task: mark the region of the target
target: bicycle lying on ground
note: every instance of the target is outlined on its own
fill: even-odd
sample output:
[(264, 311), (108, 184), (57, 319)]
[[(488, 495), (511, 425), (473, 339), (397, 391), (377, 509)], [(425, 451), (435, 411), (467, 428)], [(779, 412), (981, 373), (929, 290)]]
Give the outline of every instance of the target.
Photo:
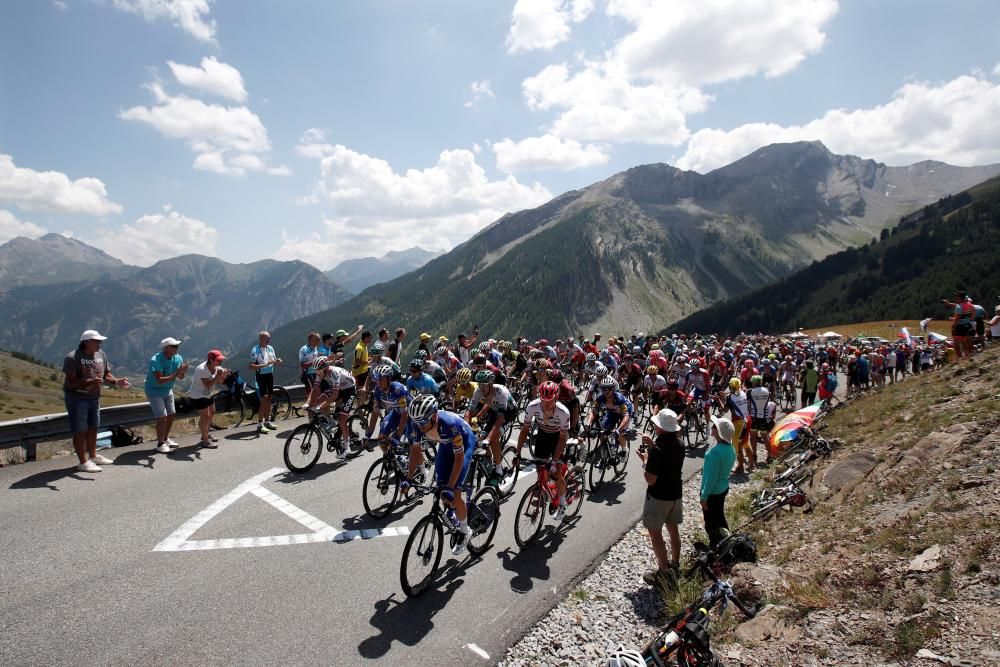
[(283, 454), (285, 463), (289, 470), (299, 474), (307, 472), (317, 463), (325, 442), (327, 451), (336, 452), (350, 458), (358, 456), (363, 450), (363, 441), (366, 425), (360, 416), (352, 415), (348, 420), (348, 434), (343, 434), (337, 417), (325, 415), (313, 409), (308, 409), (310, 422), (297, 426), (286, 439)]
[[(797, 482), (791, 482), (784, 486), (765, 488), (751, 503), (751, 516), (748, 523), (756, 521), (766, 521), (775, 516), (785, 507), (792, 508), (803, 508), (805, 513), (811, 512), (813, 508), (812, 501)], [(811, 469), (805, 479), (811, 478)]]

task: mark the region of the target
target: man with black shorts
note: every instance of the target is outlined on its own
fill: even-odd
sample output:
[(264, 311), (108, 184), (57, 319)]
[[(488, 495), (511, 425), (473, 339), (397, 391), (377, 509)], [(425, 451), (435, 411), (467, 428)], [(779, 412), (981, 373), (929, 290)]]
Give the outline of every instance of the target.
[(349, 452), (350, 441), (349, 436), (348, 417), (352, 410), (356, 393), (356, 382), (351, 372), (332, 363), (331, 358), (320, 356), (313, 362), (316, 373), (316, 381), (310, 394), (309, 409), (324, 412), (332, 405), (336, 411), (342, 437), (336, 456), (341, 459), (346, 458)]
[(270, 420), (271, 408), (271, 397), (274, 385), (273, 374), (273, 365), (282, 364), (282, 360), (276, 356), (274, 348), (270, 344), (271, 337), (268, 331), (260, 331), (258, 342), (250, 351), (250, 369), (254, 371), (260, 405), (258, 413), (258, 433), (266, 433), (277, 428)]
[[(685, 457), (685, 449), (678, 436), (680, 429), (677, 414), (670, 409), (662, 409), (651, 418), (655, 433), (655, 440), (648, 435), (643, 435), (638, 457), (643, 463), (647, 490), (641, 519), (649, 534), (658, 569), (644, 573), (643, 580), (653, 586), (661, 576), (669, 583), (676, 583), (681, 546), (679, 527), (683, 520), (682, 473)], [(662, 534), (665, 525), (670, 539), (670, 552), (669, 556)]]
[(527, 407), (523, 424), (519, 434), (517, 448), (518, 458), (534, 424), (538, 426), (533, 445), (533, 454), (536, 459), (551, 459), (549, 466), (559, 493), (559, 506), (553, 517), (554, 521), (561, 522), (565, 515), (566, 498), (565, 467), (561, 460), (568, 437), (570, 421), (570, 411), (556, 400), (560, 389), (553, 381), (546, 381), (539, 386), (539, 397), (530, 402)]

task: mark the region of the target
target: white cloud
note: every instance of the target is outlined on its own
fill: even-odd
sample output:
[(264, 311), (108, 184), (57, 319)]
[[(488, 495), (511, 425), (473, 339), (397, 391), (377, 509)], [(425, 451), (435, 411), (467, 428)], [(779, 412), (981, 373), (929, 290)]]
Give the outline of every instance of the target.
[(12, 203), (25, 210), (35, 210), (94, 215), (104, 215), (122, 212), (122, 206), (108, 199), (105, 184), (97, 178), (86, 177), (71, 181), (66, 174), (56, 171), (39, 172), (28, 168), (17, 167), (10, 155), (0, 154), (0, 201)]
[(53, 5), (60, 11), (64, 11), (68, 10), (68, 5), (64, 2), (60, 0), (54, 0)]
[(677, 162), (677, 167), (705, 172), (729, 163), (764, 145), (801, 140), (821, 140), (832, 152), (873, 158), (890, 164), (903, 165), (926, 159), (935, 159), (959, 165), (967, 165), (1000, 162), (1000, 129), (993, 120), (1000, 115), (1000, 87), (983, 78), (962, 76), (938, 85), (925, 82), (910, 82), (898, 89), (888, 103), (871, 108), (852, 110), (837, 109), (803, 125), (783, 126), (767, 123), (751, 123), (730, 130), (704, 129), (693, 134), (685, 153)]
[(283, 243), (274, 256), (279, 259), (302, 259), (322, 268), (328, 268), (347, 258), (417, 246), (433, 248), (453, 247), (506, 213), (537, 206), (551, 199), (552, 194), (539, 184), (525, 185), (512, 176), (499, 180), (490, 180), (470, 149), (443, 150), (434, 166), (423, 169), (410, 169), (403, 173), (396, 172), (386, 161), (354, 151), (344, 146), (319, 143), (326, 135), (310, 131), (305, 138), (313, 141), (312, 146), (323, 146), (315, 154), (325, 154), (320, 163), (320, 176), (312, 201), (327, 203), (332, 209), (332, 215), (325, 219), (323, 233), (304, 237), (283, 235)]
[(287, 167), (268, 167), (267, 159), (271, 146), (266, 129), (258, 116), (245, 106), (231, 107), (208, 103), (183, 95), (171, 96), (165, 92), (159, 82), (146, 85), (156, 100), (156, 105), (150, 107), (136, 106), (120, 112), (119, 118), (148, 124), (165, 136), (185, 140), (197, 155), (194, 168), (229, 175), (243, 175), (248, 171), (287, 173)]
[(113, 4), (119, 8), (140, 15), (148, 22), (153, 22), (159, 20), (166, 20), (188, 33), (200, 41), (215, 44), (216, 22), (208, 18), (210, 11), (211, 0), (112, 0)]
[(999, 63), (994, 67), (993, 71), (993, 75), (996, 76), (1000, 76), (1000, 63)]
[(242, 76), (238, 69), (226, 63), (220, 62), (213, 56), (203, 57), (199, 67), (191, 66), (168, 61), (168, 65), (178, 82), (184, 85), (205, 91), (211, 94), (227, 98), (239, 102), (246, 102), (248, 96)]
[(509, 53), (515, 53), (538, 49), (549, 50), (568, 39), (571, 33), (570, 23), (583, 21), (589, 14), (593, 6), (592, 0), (518, 0), (513, 8), (511, 24), (506, 43)]
[(535, 169), (556, 169), (565, 170), (592, 166), (606, 163), (610, 157), (602, 148), (594, 145), (582, 145), (575, 140), (564, 139), (548, 134), (538, 137), (530, 137), (516, 142), (506, 138), (498, 142), (494, 142), (491, 146), (496, 156), (497, 167), (506, 173)]
[(559, 113), (545, 129), (554, 136), (581, 141), (638, 142), (679, 146), (690, 137), (687, 116), (705, 110), (713, 97), (702, 89), (710, 84), (758, 74), (777, 76), (791, 70), (809, 54), (818, 51), (826, 40), (822, 28), (837, 11), (836, 0), (616, 0), (608, 0), (607, 16), (625, 22), (626, 34), (606, 52), (595, 59), (584, 59), (574, 67), (564, 63), (550, 65), (521, 83), (525, 99), (532, 109)]
[(484, 99), (491, 99), (495, 97), (491, 87), (490, 81), (488, 80), (475, 81), (470, 84), (472, 95), (471, 99), (465, 102), (464, 105), (467, 109), (473, 107)]
[(98, 233), (92, 244), (132, 265), (149, 266), (161, 260), (187, 254), (215, 256), (219, 237), (219, 231), (199, 220), (185, 216), (175, 211), (169, 205), (164, 207), (164, 212), (143, 215), (132, 224), (125, 224), (113, 230)]
[(8, 211), (0, 209), (0, 244), (4, 243), (16, 237), (21, 237), (36, 238), (45, 234), (46, 230), (39, 226), (33, 223), (19, 220), (14, 214)]
[(314, 158), (322, 158), (332, 153), (335, 147), (328, 142), (328, 131), (320, 128), (308, 128), (300, 138), (299, 144), (295, 148), (296, 152), (303, 157)]

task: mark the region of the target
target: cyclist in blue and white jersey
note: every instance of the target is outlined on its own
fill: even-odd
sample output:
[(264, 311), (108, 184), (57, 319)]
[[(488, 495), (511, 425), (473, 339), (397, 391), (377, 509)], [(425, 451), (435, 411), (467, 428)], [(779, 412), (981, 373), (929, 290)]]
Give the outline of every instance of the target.
[(405, 385), (410, 394), (415, 397), (422, 394), (431, 395), (436, 397), (440, 389), (439, 385), (432, 376), (424, 372), (424, 361), (418, 358), (414, 358), (409, 365), (409, 375), (406, 380)]
[(425, 438), (438, 443), (435, 465), (436, 482), (441, 488), (441, 500), (447, 507), (454, 507), (459, 523), (459, 539), (452, 548), (452, 555), (461, 555), (466, 550), (471, 531), (467, 522), (467, 510), (461, 488), (467, 476), (477, 442), (475, 434), (461, 416), (451, 412), (439, 410), (435, 397), (427, 395), (416, 398), (409, 407), (410, 419)]
[[(407, 407), (411, 396), (403, 384), (393, 379), (393, 369), (390, 363), (384, 361), (372, 369), (371, 377), (374, 384), (374, 404), (368, 427), (369, 439), (373, 439), (375, 426), (380, 414), (384, 412), (379, 431), (379, 439), (385, 441), (391, 436), (398, 440), (403, 437), (407, 424)], [(381, 446), (386, 447), (384, 441)]]
[(587, 405), (597, 398), (600, 391), (600, 383), (603, 378), (611, 377), (616, 392), (620, 389), (618, 383), (610, 373), (608, 367), (604, 366), (602, 363), (598, 362), (595, 367), (592, 375), (587, 385), (584, 396), (584, 405)]
[(619, 446), (619, 456), (627, 453), (627, 443), (624, 435), (630, 424), (634, 411), (633, 405), (625, 395), (618, 390), (614, 379), (609, 374), (600, 380), (599, 387), (601, 395), (597, 398), (588, 420), (588, 425), (592, 425), (596, 418), (599, 405), (607, 408), (601, 419), (600, 426), (603, 430), (613, 430)]

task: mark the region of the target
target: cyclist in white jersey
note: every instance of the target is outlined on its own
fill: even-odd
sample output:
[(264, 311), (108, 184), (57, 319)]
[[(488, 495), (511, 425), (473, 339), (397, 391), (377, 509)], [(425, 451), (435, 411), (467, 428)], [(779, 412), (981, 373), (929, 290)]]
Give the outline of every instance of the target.
[(488, 433), (487, 440), (494, 464), (494, 475), (489, 481), (492, 485), (497, 483), (504, 477), (499, 439), (505, 423), (515, 419), (517, 407), (507, 387), (494, 383), (495, 377), (492, 371), (484, 370), (476, 373), (474, 380), (478, 385), (471, 399), (465, 417), (466, 422), (471, 424), (474, 417), (482, 429)]
[(538, 426), (533, 443), (533, 454), (536, 459), (550, 459), (549, 469), (553, 476), (559, 493), (559, 507), (553, 519), (557, 522), (562, 521), (565, 514), (566, 496), (565, 467), (561, 461), (567, 440), (570, 423), (570, 412), (565, 406), (557, 401), (559, 390), (558, 385), (550, 380), (539, 386), (539, 396), (528, 404), (518, 439), (517, 451), (519, 457), (533, 426)]

